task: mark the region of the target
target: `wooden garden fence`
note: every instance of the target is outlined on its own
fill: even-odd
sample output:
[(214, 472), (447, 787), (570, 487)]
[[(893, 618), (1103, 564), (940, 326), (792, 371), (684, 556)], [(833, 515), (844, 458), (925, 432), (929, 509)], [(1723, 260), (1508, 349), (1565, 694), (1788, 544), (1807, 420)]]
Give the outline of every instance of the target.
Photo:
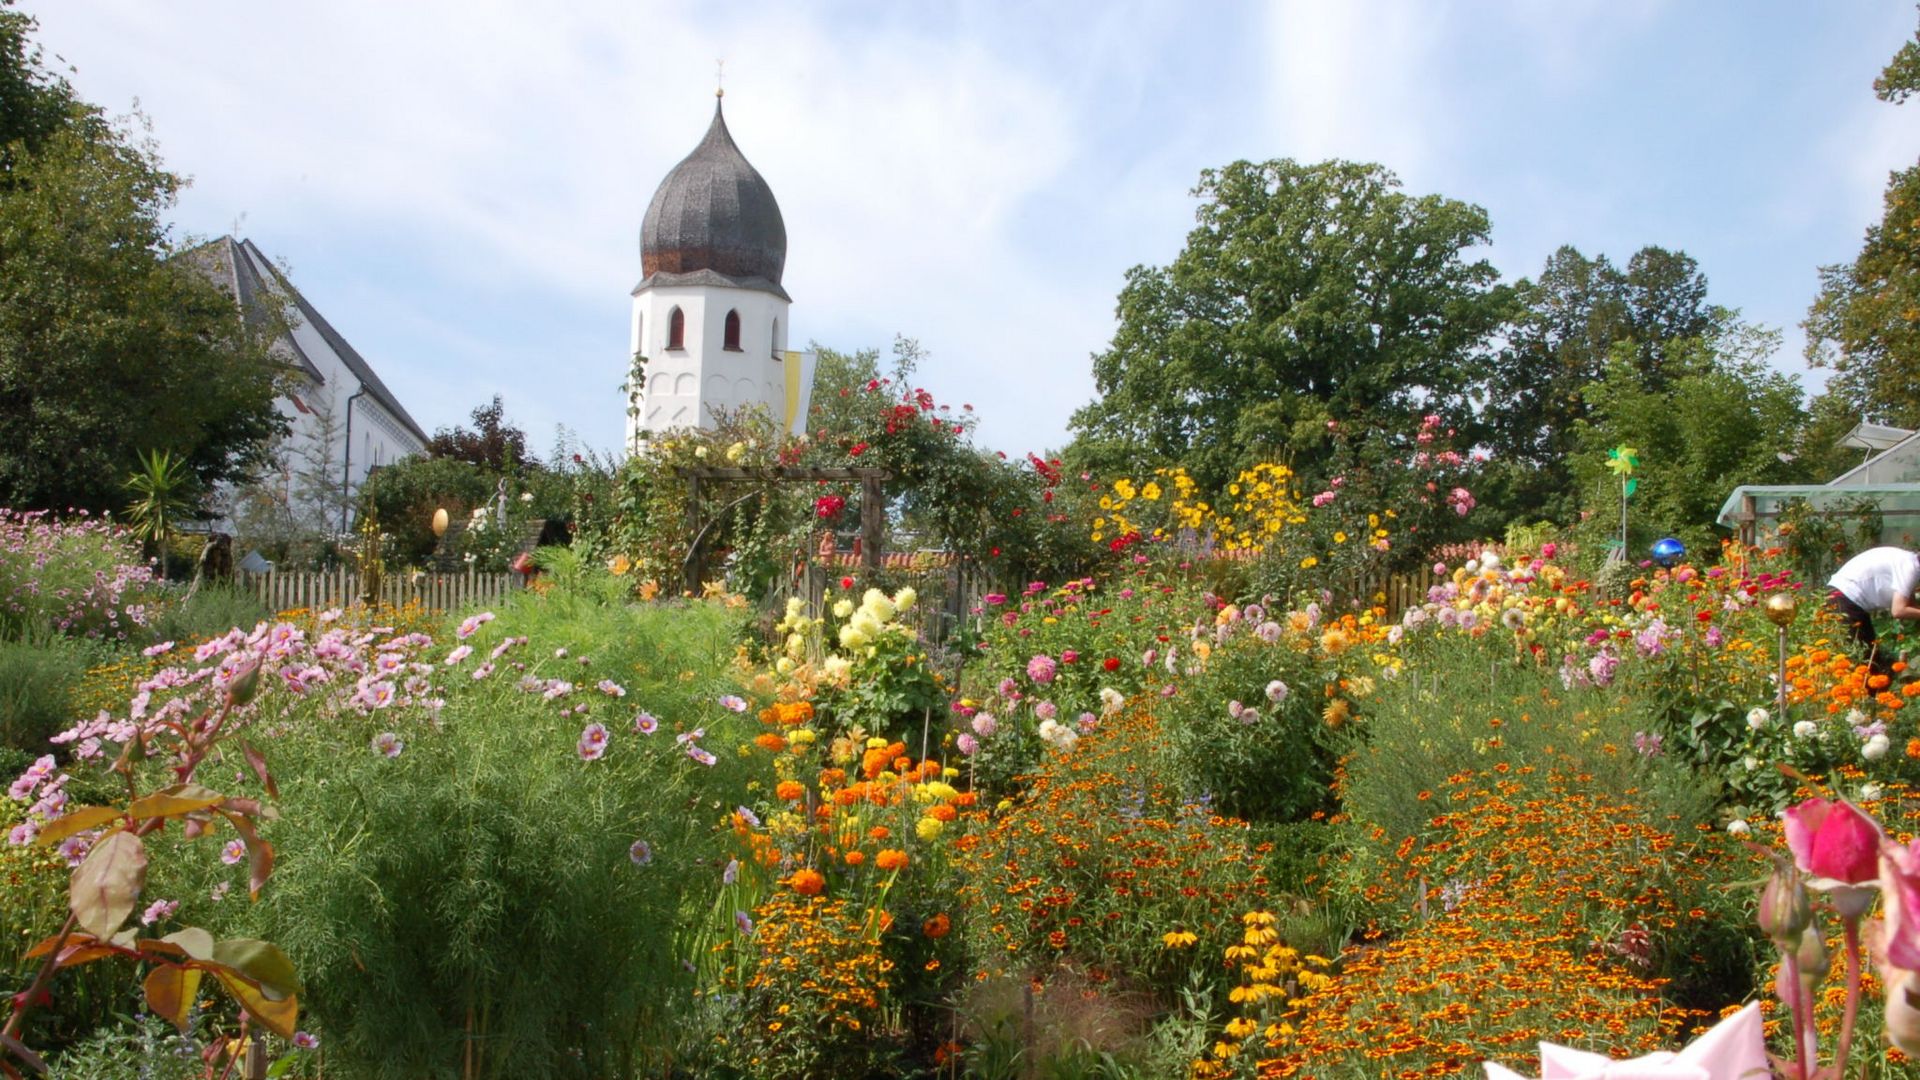
[[(379, 583), (379, 601), (396, 607), (414, 603), (433, 611), (456, 611), (496, 601), (521, 587), (520, 576), (510, 573), (480, 573), (471, 570), (459, 573), (394, 573), (383, 575)], [(299, 608), (323, 609), (360, 603), (364, 595), (360, 573), (345, 568), (321, 571), (276, 571), (235, 574), (236, 583), (249, 591), (273, 612)]]

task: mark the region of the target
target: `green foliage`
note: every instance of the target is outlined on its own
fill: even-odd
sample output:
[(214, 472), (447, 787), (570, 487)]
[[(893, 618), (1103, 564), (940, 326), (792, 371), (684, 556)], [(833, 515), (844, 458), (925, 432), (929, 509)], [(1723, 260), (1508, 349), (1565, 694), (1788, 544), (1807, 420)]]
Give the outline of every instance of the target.
[(51, 752), (48, 738), (69, 726), (75, 718), (73, 692), (89, 667), (102, 656), (102, 648), (83, 639), (37, 634), (22, 639), (0, 640), (0, 746), (34, 754)]
[(1075, 413), (1076, 462), (1128, 469), (1179, 462), (1211, 491), (1254, 460), (1291, 460), (1298, 473), (1318, 477), (1325, 421), (1377, 423), (1463, 403), (1470, 368), (1501, 321), (1507, 297), (1491, 264), (1467, 256), (1490, 235), (1485, 211), (1441, 196), (1408, 196), (1385, 167), (1336, 161), (1313, 165), (1277, 160), (1257, 164), (1243, 161), (1201, 173), (1197, 227), (1170, 267), (1131, 269), (1118, 303), (1119, 325), (1111, 348), (1094, 359), (1099, 399)]
[[(495, 623), (533, 637), (519, 653), (532, 676), (580, 682), (566, 708), (518, 688), (508, 673), (460, 689), (432, 722), (385, 715), (302, 718), (272, 743), (282, 817), (264, 830), (283, 855), (272, 886), (252, 909), (218, 911), (225, 922), (284, 943), (308, 989), (304, 1003), (325, 1035), (330, 1062), (359, 1077), (456, 1076), (470, 1050), (479, 1076), (659, 1076), (674, 1046), (688, 980), (679, 963), (678, 925), (705, 893), (720, 839), (709, 823), (741, 799), (737, 764), (725, 759), (710, 770), (687, 758), (671, 729), (703, 724), (717, 743), (733, 718), (716, 704), (738, 624), (734, 616), (711, 606), (631, 608), (610, 604), (604, 592), (556, 586), (544, 597), (522, 597)], [(203, 898), (224, 868), (204, 855), (180, 867), (173, 894)], [(602, 721), (613, 734), (604, 759), (584, 762), (574, 744), (588, 721)], [(670, 727), (651, 737), (635, 733), (632, 716), (643, 707), (659, 713)], [(368, 750), (372, 736), (395, 727), (405, 749), (392, 759)], [(591, 681), (607, 676), (626, 685), (625, 699), (596, 693)], [(651, 863), (637, 866), (628, 849), (638, 839), (652, 844)], [(495, 642), (485, 632), (472, 640), (483, 651)]]
[[(1161, 709), (1167, 735), (1167, 749), (1185, 792), (1210, 799), (1219, 812), (1257, 822), (1301, 821), (1330, 807), (1335, 748), (1329, 727), (1322, 722), (1316, 697), (1318, 674), (1312, 661), (1297, 651), (1269, 646), (1245, 629), (1214, 649), (1204, 664)], [(1270, 700), (1268, 687), (1277, 680), (1283, 685), (1284, 700)]]
[(186, 259), (174, 258), (161, 217), (176, 197), (181, 180), (163, 168), (153, 147), (133, 132), (111, 127), (40, 66), (39, 53), (23, 44), (32, 23), (9, 12), (0, 41), (0, 84), (9, 96), (27, 98), (21, 142), (7, 147), (0, 193), (0, 503), (15, 507), (107, 509), (119, 505), (125, 470), (139, 450), (164, 449), (179, 455), (202, 487), (242, 479), (266, 461), (268, 442), (287, 426), (273, 404), (277, 366), (267, 346), (283, 320), (280, 312), (263, 308), (260, 319), (242, 321), (231, 298)]
[(1768, 368), (1765, 360), (1778, 342), (1778, 333), (1737, 324), (1708, 338), (1676, 345), (1662, 387), (1649, 384), (1626, 354), (1617, 353), (1601, 380), (1586, 387), (1591, 417), (1575, 426), (1581, 451), (1572, 468), (1597, 527), (1609, 522), (1618, 536), (1620, 480), (1607, 467), (1606, 451), (1624, 444), (1638, 449), (1640, 462), (1633, 475), (1639, 482), (1629, 506), (1630, 550), (1636, 554), (1660, 536), (1675, 535), (1696, 550), (1712, 550), (1717, 541), (1711, 524), (1728, 492), (1740, 484), (1792, 483), (1805, 475), (1795, 461), (1782, 459), (1783, 448), (1806, 421), (1797, 380)]
[(1706, 280), (1688, 255), (1651, 246), (1634, 253), (1623, 271), (1601, 254), (1590, 259), (1569, 244), (1550, 256), (1537, 279), (1520, 281), (1515, 287), (1516, 306), (1506, 347), (1497, 354), (1488, 374), (1484, 438), (1493, 455), (1485, 500), (1496, 511), (1571, 522), (1580, 506), (1569, 463), (1578, 446), (1576, 424), (1592, 416), (1587, 386), (1604, 378), (1616, 347), (1621, 347), (1641, 381), (1654, 388), (1663, 387), (1684, 342), (1710, 333), (1727, 320), (1727, 313), (1706, 303)]
[(143, 1012), (136, 1018), (122, 1018), (91, 1033), (85, 1040), (52, 1058), (48, 1080), (202, 1080), (205, 1066), (201, 1057), (202, 1045), (193, 1035), (183, 1035), (158, 1017)]
[(416, 456), (403, 459), (379, 470), (367, 479), (360, 491), (362, 513), (373, 513), (391, 536), (390, 557), (396, 565), (419, 565), (432, 553), (439, 539), (431, 530), (435, 511), (445, 509), (453, 521), (466, 520), (474, 509), (490, 503), (495, 493), (495, 478), (473, 462), (453, 457)]
[[(1920, 425), (1920, 323), (1913, 315), (1920, 307), (1920, 165), (1892, 173), (1885, 194), (1883, 220), (1868, 227), (1861, 250), (1853, 261), (1820, 268), (1821, 288), (1803, 325), (1807, 333), (1806, 356), (1812, 366), (1833, 368), (1834, 380), (1858, 414), (1909, 427)], [(1875, 84), (1875, 92), (1884, 101), (1901, 104), (1920, 87), (1920, 38), (1904, 43)]]
[(155, 641), (198, 642), (223, 634), (233, 627), (250, 628), (274, 614), (248, 590), (230, 583), (202, 582), (195, 590), (157, 606), (157, 613), (150, 618), (146, 636)]
[(124, 484), (128, 494), (126, 513), (132, 535), (159, 552), (162, 579), (167, 577), (169, 544), (181, 519), (191, 514), (196, 502), (193, 481), (184, 461), (163, 450), (145, 452), (139, 457), (140, 467)]

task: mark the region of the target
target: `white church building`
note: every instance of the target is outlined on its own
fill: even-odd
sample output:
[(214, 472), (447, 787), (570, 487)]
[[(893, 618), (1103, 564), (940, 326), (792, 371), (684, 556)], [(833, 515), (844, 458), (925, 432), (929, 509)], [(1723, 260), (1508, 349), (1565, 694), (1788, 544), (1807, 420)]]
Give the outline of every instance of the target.
[[(252, 242), (228, 236), (210, 242), (186, 254), (237, 300), (243, 319), (261, 318), (261, 298), (272, 295), (288, 303), (291, 326), (271, 348), (295, 375), (283, 396), (275, 403), (290, 422), (287, 450), (312, 457), (318, 441), (329, 443), (324, 455), (348, 491), (356, 491), (374, 469), (425, 451), (428, 437), (368, 363)], [(345, 505), (309, 508), (324, 520), (344, 532), (352, 526), (352, 507)], [(291, 474), (275, 477), (290, 500), (295, 497)]]
[(651, 199), (641, 230), (642, 279), (632, 291), (631, 348), (639, 377), (631, 381), (626, 444), (633, 451), (649, 437), (677, 428), (714, 427), (717, 413), (760, 408), (783, 429), (803, 433), (813, 372), (813, 355), (788, 351), (790, 298), (781, 285), (786, 256), (786, 229), (771, 188), (733, 142), (717, 99), (711, 126), (695, 150), (671, 170)]

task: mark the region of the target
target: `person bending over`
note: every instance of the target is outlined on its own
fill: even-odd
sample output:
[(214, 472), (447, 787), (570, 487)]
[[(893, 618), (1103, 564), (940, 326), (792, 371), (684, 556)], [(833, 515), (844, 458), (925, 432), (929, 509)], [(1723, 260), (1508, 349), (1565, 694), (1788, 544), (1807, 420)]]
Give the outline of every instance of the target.
[(1829, 580), (1829, 606), (1847, 622), (1850, 640), (1864, 654), (1875, 673), (1891, 674), (1890, 664), (1878, 651), (1873, 616), (1885, 611), (1898, 620), (1920, 620), (1920, 606), (1915, 603), (1916, 589), (1920, 589), (1920, 555), (1900, 547), (1872, 547), (1848, 560)]

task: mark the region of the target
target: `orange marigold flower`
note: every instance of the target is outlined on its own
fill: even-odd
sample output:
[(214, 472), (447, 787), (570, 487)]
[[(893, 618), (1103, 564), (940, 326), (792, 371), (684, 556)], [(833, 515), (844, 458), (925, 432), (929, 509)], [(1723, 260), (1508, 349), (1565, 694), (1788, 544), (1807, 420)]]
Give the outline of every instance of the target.
[(927, 816), (934, 818), (943, 822), (951, 822), (957, 818), (958, 812), (952, 806), (942, 803), (931, 807), (927, 812)]
[(890, 829), (885, 826), (874, 826), (868, 830), (868, 836), (875, 841), (883, 841), (890, 837)]
[(951, 929), (951, 921), (948, 915), (943, 912), (935, 915), (923, 924), (923, 931), (927, 937), (936, 939), (947, 936)]
[(776, 796), (783, 801), (796, 801), (802, 799), (805, 793), (805, 787), (801, 783), (791, 780), (783, 780), (776, 787)]
[(807, 868), (793, 872), (787, 880), (787, 884), (797, 893), (807, 896), (819, 895), (825, 888), (825, 878), (817, 871)]
[(772, 752), (779, 752), (787, 748), (787, 740), (778, 734), (770, 733), (764, 733), (754, 737), (754, 743), (762, 748)]
[(1920, 738), (1915, 738), (1908, 741), (1905, 752), (1907, 757), (1913, 759), (1920, 760)]
[(884, 849), (877, 854), (875, 862), (878, 869), (885, 872), (890, 872), (898, 870), (906, 866), (909, 860), (906, 852), (896, 849)]
[(845, 853), (844, 861), (847, 865), (856, 867), (861, 865), (866, 861), (866, 856), (864, 852), (857, 850), (851, 850)]

